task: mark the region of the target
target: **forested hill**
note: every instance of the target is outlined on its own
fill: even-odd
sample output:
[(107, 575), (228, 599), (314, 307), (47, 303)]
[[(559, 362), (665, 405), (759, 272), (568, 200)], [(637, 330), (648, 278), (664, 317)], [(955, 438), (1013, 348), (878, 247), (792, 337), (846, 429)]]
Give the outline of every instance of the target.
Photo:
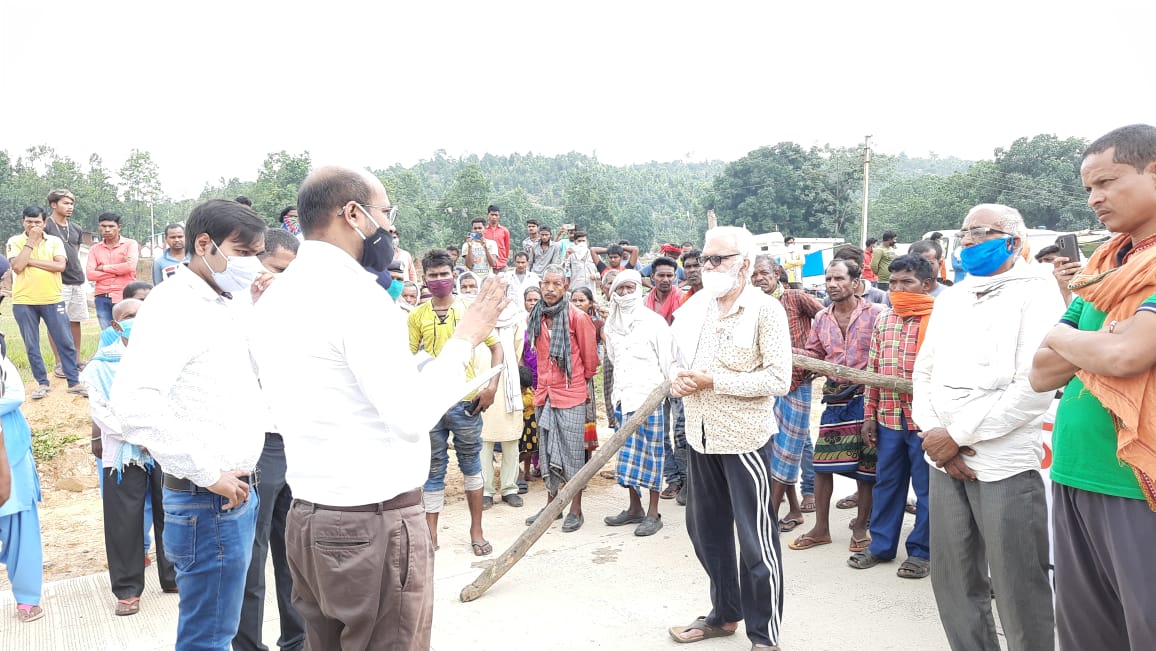
[[(857, 242), (862, 209), (863, 153), (859, 148), (818, 147), (784, 142), (759, 148), (732, 162), (655, 162), (618, 166), (601, 163), (596, 156), (578, 153), (551, 156), (522, 154), (449, 157), (442, 150), (410, 167), (396, 165), (375, 170), (400, 208), (398, 227), (404, 247), (418, 254), (430, 247), (462, 243), (473, 217), (485, 217), (488, 204), (498, 205), (515, 242), (525, 238), (525, 219), (534, 218), (553, 227), (570, 222), (586, 230), (595, 245), (626, 239), (648, 249), (660, 242), (702, 241), (706, 210), (715, 209), (721, 224), (742, 224), (757, 233), (777, 230), (801, 237), (841, 237)], [(1005, 203), (1020, 210), (1028, 226), (1070, 231), (1098, 226), (1088, 206), (1078, 170), (1086, 139), (1043, 134), (1016, 139), (1008, 148), (996, 148), (991, 159), (972, 162), (948, 156), (920, 158), (874, 152), (871, 166), (869, 232), (877, 237), (884, 229), (897, 230), (902, 241), (912, 241), (926, 231), (958, 226), (972, 205), (989, 202)], [(97, 216), (105, 211), (122, 214), (126, 236), (144, 242), (154, 221), (158, 231), (168, 222), (182, 221), (199, 198), (250, 196), (257, 212), (273, 224), (282, 208), (295, 203), (298, 188), (313, 165), (309, 153), (270, 152), (252, 179), (226, 178), (207, 184), (198, 198), (171, 199), (161, 193), (161, 172), (147, 151), (135, 150), (118, 170), (106, 168), (99, 154), (92, 154), (85, 166), (43, 145), (14, 156), (0, 149), (0, 238), (19, 232), (23, 207), (44, 204), (48, 190), (69, 187), (77, 197), (74, 222), (95, 233)]]
[(648, 246), (658, 241), (681, 241), (702, 228), (690, 216), (697, 212), (699, 222), (704, 221), (700, 209), (701, 198), (714, 177), (725, 167), (723, 162), (653, 162), (623, 166), (607, 165), (588, 155), (573, 152), (557, 156), (526, 154), (467, 156), (459, 159), (446, 157), (444, 151), (437, 151), (431, 160), (424, 160), (411, 167), (394, 166), (377, 172), (401, 207), (399, 230), (404, 240), (425, 246), (462, 240), (471, 218), (485, 215), (489, 203), (502, 208), (503, 221), (517, 241), (524, 237), (525, 219), (534, 218), (553, 227), (570, 222), (587, 230), (593, 242), (604, 243), (623, 238)]

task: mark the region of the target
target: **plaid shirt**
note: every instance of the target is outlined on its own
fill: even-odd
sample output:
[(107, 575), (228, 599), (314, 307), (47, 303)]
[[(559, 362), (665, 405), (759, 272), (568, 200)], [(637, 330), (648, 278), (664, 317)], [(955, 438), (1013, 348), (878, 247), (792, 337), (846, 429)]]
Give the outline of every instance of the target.
[[(811, 330), (814, 317), (823, 309), (822, 303), (805, 291), (785, 288), (783, 294), (779, 299), (787, 314), (792, 349), (800, 349), (804, 348)], [(798, 387), (809, 379), (810, 373), (804, 369), (796, 367), (793, 371), (790, 391), (795, 391)]]
[[(867, 370), (887, 376), (910, 380), (917, 353), (916, 348), (921, 317), (901, 317), (889, 308), (878, 317), (872, 336)], [(892, 390), (869, 386), (866, 390), (865, 407), (865, 420), (876, 420), (882, 426), (893, 430), (916, 429), (911, 414), (912, 395)]]
[(842, 332), (832, 311), (834, 306), (825, 308), (816, 315), (804, 350), (798, 352), (814, 358), (861, 370), (865, 369), (869, 360), (870, 343), (876, 320), (884, 308), (859, 297), (858, 302), (851, 315), (846, 336)]

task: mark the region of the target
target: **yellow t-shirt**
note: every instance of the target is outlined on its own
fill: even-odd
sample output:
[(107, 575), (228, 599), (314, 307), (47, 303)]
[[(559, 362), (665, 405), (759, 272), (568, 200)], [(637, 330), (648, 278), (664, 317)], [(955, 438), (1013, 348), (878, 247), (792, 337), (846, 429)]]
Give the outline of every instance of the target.
[[(431, 302), (421, 304), (407, 315), (411, 354), (423, 349), (433, 357), (437, 357), (445, 343), (451, 338), (466, 309), (466, 305), (459, 299), (451, 305), (444, 319), (439, 318), (434, 311)], [(487, 347), (497, 345), (499, 341), (492, 331), (483, 342)], [(476, 378), (475, 365), (471, 362), (466, 369), (466, 381)]]
[[(23, 272), (14, 275), (13, 286), (13, 303), (23, 305), (50, 305), (62, 302), (62, 274), (28, 266)], [(51, 262), (54, 258), (66, 256), (64, 245), (60, 238), (46, 234), (43, 240), (32, 250), (31, 259)], [(28, 239), (26, 234), (22, 233), (10, 238), (7, 243), (7, 257), (11, 260), (20, 254)]]

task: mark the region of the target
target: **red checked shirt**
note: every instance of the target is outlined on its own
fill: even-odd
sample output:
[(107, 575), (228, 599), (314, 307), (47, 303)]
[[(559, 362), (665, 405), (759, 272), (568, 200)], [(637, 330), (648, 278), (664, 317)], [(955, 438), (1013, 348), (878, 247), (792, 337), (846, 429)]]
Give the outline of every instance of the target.
[[(910, 381), (917, 354), (917, 343), (921, 316), (901, 317), (892, 310), (888, 309), (878, 317), (872, 336), (867, 371)], [(878, 387), (867, 386), (865, 397), (865, 419), (877, 421), (879, 425), (894, 430), (917, 429), (912, 419), (911, 410), (912, 395)]]
[[(822, 303), (805, 291), (792, 289), (785, 289), (779, 300), (786, 311), (790, 333), (791, 345), (793, 349), (804, 349), (812, 327), (813, 318), (823, 309)], [(794, 391), (802, 384), (808, 381), (809, 372), (801, 368), (793, 369), (790, 391)]]

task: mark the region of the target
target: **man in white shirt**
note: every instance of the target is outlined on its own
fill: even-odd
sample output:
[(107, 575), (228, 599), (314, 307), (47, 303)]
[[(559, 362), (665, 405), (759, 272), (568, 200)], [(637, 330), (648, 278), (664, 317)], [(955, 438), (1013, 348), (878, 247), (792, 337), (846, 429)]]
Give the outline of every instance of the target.
[(254, 283), (261, 267), (256, 255), (263, 250), (266, 225), (250, 208), (229, 200), (208, 200), (191, 210), (186, 226), (193, 260), (155, 289), (134, 322), (132, 346), (126, 349), (111, 395), (111, 412), (120, 421), (124, 440), (148, 451), (164, 468), (164, 551), (175, 567), (180, 599), (176, 649), (226, 649), (237, 629), (258, 508), (255, 467), (263, 445), (267, 413), (250, 357), (246, 311), (231, 306), (232, 292), (259, 294), (266, 282)]
[[(614, 386), (612, 400), (607, 407), (619, 425), (633, 415), (646, 399), (671, 373), (677, 354), (669, 327), (663, 318), (643, 305), (642, 276), (636, 270), (624, 270), (617, 275), (611, 287), (611, 306), (604, 330), (608, 357), (619, 371), (619, 380)], [(664, 442), (666, 432), (665, 411), (661, 403), (625, 442), (617, 458), (615, 478), (629, 493), (629, 507), (616, 515), (603, 518), (608, 526), (637, 525), (633, 533), (637, 536), (651, 536), (663, 527), (658, 508), (663, 478)], [(648, 507), (644, 512), (640, 494), (645, 489), (649, 495)]]
[(471, 224), (471, 231), (466, 237), (461, 250), (467, 266), (481, 281), (494, 270), (498, 268), (498, 246), (496, 242), (485, 237), (485, 220), (476, 217)]
[(1065, 307), (1052, 282), (1033, 273), (1019, 255), (1028, 235), (1019, 212), (1005, 205), (983, 204), (971, 209), (962, 226), (961, 259), (969, 275), (937, 299), (913, 371), (912, 418), (921, 430), (927, 459), (940, 470), (930, 472), (930, 548), (936, 551), (930, 573), (942, 624), (953, 651), (996, 651), (1000, 649), (990, 603), (992, 586), (1008, 648), (1014, 651), (1054, 649), (1054, 619), (1049, 574), (1049, 547), (1045, 490), (1039, 470), (1042, 458), (1042, 423), (1054, 392), (1034, 392), (1029, 381), (1033, 355)]
[(524, 251), (519, 251), (514, 256), (514, 264), (513, 268), (507, 271), (507, 279), (510, 285), (514, 287), (518, 296), (522, 296), (527, 287), (538, 287), (540, 283), (540, 277), (534, 272), (529, 270), (529, 254)]
[[(300, 188), (297, 204), (305, 239), (294, 262), (255, 306), (256, 324), (263, 337), (253, 348), (265, 391), (286, 442), (287, 478), (295, 498), (288, 517), (286, 546), (294, 582), (295, 606), (306, 622), (308, 649), (368, 648), (426, 649), (429, 645), (433, 603), (433, 548), (419, 491), (430, 470), (430, 429), (467, 391), (462, 379), (475, 347), (488, 335), (506, 301), (504, 281), (486, 283), (437, 358), (418, 369), (407, 345), (406, 317), (366, 269), (385, 270), (392, 258), (389, 199), (379, 179), (363, 170), (324, 166), (310, 174)], [(318, 309), (301, 311), (301, 304), (312, 300)]]

